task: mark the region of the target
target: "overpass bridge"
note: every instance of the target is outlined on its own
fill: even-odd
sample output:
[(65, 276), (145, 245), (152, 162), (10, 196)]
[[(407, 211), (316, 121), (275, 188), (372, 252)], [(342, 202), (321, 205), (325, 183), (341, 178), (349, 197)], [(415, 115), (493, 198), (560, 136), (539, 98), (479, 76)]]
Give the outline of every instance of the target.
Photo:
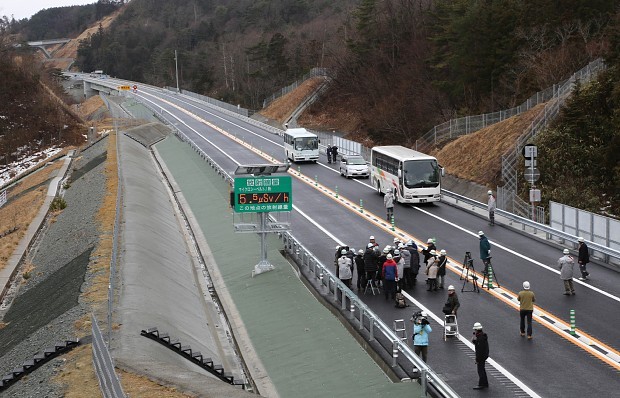
[[(63, 47), (67, 43), (68, 43), (73, 39), (65, 38), (55, 39), (35, 41), (31, 41), (27, 42), (30, 47), (40, 48), (48, 59), (54, 58), (53, 57), (54, 52)], [(49, 46), (57, 45), (60, 44), (60, 46), (51, 52), (48, 51), (47, 48)]]

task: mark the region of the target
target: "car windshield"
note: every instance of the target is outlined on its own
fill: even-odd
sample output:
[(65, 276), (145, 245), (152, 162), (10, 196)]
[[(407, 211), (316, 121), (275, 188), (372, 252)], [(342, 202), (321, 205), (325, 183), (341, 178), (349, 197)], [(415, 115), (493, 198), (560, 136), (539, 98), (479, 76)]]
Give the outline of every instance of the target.
[(403, 172), (404, 176), (404, 185), (408, 188), (416, 188), (437, 187), (439, 184), (440, 171), (436, 160), (412, 160), (404, 162)]
[(345, 160), (347, 160), (347, 164), (352, 165), (366, 165), (366, 161), (361, 157), (350, 157)]
[(295, 141), (295, 150), (301, 151), (304, 150), (314, 150), (318, 149), (318, 141), (316, 137), (305, 137), (301, 138), (296, 138)]

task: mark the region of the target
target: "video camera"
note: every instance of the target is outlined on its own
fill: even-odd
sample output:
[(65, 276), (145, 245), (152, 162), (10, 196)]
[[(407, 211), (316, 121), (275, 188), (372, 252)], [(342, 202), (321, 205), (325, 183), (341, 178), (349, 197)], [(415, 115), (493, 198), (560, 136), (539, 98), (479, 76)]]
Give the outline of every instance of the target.
[(429, 322), (423, 311), (418, 311), (414, 312), (411, 318), (411, 322), (418, 323), (422, 325), (427, 325), (430, 323)]

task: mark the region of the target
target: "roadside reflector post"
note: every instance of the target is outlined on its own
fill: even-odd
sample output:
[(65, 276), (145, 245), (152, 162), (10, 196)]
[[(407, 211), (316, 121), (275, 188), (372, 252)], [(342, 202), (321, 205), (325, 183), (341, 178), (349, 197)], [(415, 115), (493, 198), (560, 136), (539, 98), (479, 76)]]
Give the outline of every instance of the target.
[(570, 311), (570, 334), (574, 336), (575, 334), (576, 336), (575, 325), (575, 311), (576, 310), (572, 309)]
[(298, 176), (302, 175), (301, 174), (301, 168), (302, 167), (298, 166), (298, 171), (297, 169), (298, 173)]
[(335, 186), (335, 196), (337, 199), (339, 195), (338, 194), (338, 186)]
[(487, 288), (490, 289), (494, 289), (493, 282), (493, 270), (491, 265), (489, 262), (488, 267), (488, 279)]
[(318, 186), (318, 177), (319, 176), (315, 175), (315, 186)]
[(394, 231), (395, 231), (395, 224), (394, 217), (392, 214), (391, 219), (391, 230)]
[(363, 207), (363, 201), (364, 200), (360, 199), (360, 212), (362, 213), (364, 212)]

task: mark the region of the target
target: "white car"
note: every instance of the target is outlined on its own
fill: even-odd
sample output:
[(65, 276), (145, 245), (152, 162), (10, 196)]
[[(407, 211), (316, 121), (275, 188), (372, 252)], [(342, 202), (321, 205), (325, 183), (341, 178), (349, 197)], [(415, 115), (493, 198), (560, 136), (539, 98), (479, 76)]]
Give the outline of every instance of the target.
[(339, 167), (340, 175), (347, 178), (356, 177), (362, 177), (369, 178), (370, 174), (370, 170), (368, 164), (361, 155), (342, 155), (341, 158)]

